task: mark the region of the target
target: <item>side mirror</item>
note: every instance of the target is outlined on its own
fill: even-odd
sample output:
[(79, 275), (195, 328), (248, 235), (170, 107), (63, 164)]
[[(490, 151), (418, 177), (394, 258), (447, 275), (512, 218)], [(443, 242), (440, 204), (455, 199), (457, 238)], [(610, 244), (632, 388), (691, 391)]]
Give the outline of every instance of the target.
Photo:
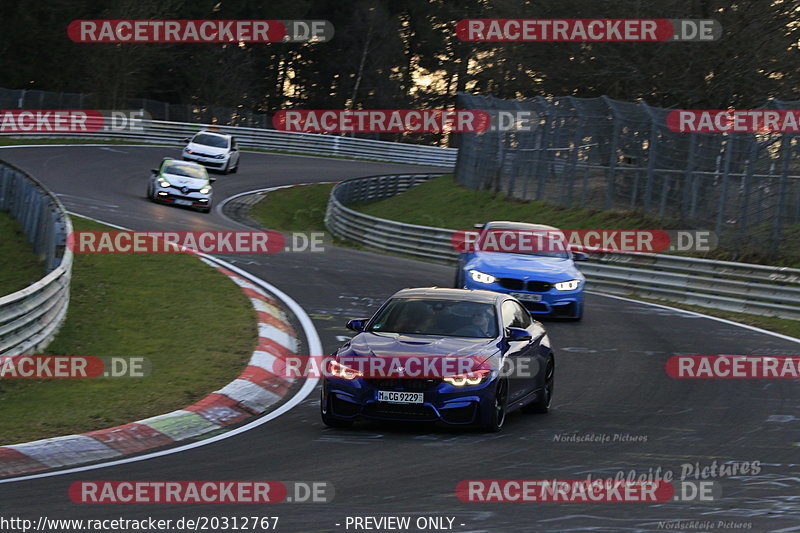
[(351, 319), (346, 324), (346, 328), (354, 331), (359, 332), (363, 331), (368, 319)]
[(506, 339), (509, 341), (530, 341), (532, 338), (531, 334), (525, 329), (512, 327), (506, 328)]
[(157, 174), (159, 173), (159, 169), (151, 169), (151, 173), (153, 174)]
[(574, 261), (588, 261), (588, 256), (586, 253), (580, 252), (572, 252), (573, 260)]
[(483, 223), (476, 223), (478, 224), (473, 224), (473, 228), (476, 229), (484, 229), (482, 228), (486, 225)]
[(210, 183), (214, 183), (217, 179), (218, 178), (214, 177), (209, 176), (209, 181)]

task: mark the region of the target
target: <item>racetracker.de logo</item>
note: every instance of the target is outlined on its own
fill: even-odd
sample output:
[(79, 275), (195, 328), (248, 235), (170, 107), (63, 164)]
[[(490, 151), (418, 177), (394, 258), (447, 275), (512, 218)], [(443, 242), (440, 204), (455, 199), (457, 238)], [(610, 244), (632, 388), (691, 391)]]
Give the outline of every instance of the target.
[(673, 110), (667, 115), (666, 122), (668, 129), (675, 132), (688, 133), (763, 133), (767, 132), (790, 133), (800, 132), (800, 110)]
[(544, 502), (580, 503), (637, 502), (665, 502), (674, 498), (674, 487), (669, 483), (662, 481), (651, 482), (566, 480), (463, 480), (456, 487), (456, 496), (463, 502)]
[(192, 504), (264, 504), (281, 502), (286, 498), (287, 488), (283, 483), (275, 481), (78, 481), (71, 484), (69, 490), (69, 497), (74, 503), (95, 504), (153, 503)]
[(482, 42), (605, 42), (609, 41), (624, 42), (701, 41), (712, 41), (718, 39), (723, 31), (718, 21), (707, 19), (463, 19), (456, 24), (456, 35), (461, 41)]
[(49, 110), (22, 109), (20, 110), (0, 110), (0, 133), (91, 133), (101, 131), (129, 131), (142, 132), (150, 117), (146, 112), (139, 110)]
[(670, 377), (679, 379), (738, 378), (800, 378), (800, 356), (750, 356), (736, 355), (696, 356), (680, 355), (670, 357), (666, 363), (666, 372)]
[(284, 248), (285, 240), (281, 233), (274, 231), (186, 231), (164, 232), (112, 231), (79, 231), (70, 233), (67, 239), (67, 248), (76, 254), (135, 253), (199, 253), (218, 254), (251, 253), (255, 254), (272, 253), (292, 250)]
[(593, 253), (601, 252), (620, 253), (654, 253), (668, 251), (710, 251), (717, 246), (717, 238), (713, 232), (698, 230), (524, 230), (497, 228), (482, 232), (475, 230), (458, 230), (451, 236), (451, 243), (456, 252), (485, 252), (531, 254), (541, 254), (564, 253), (569, 250), (576, 250)]
[(486, 131), (491, 125), (491, 117), (487, 112), (478, 110), (280, 110), (273, 116), (273, 125), (275, 129), (283, 131), (315, 133), (376, 132), (385, 133), (424, 132), (470, 132), (474, 133)]
[(333, 37), (334, 31), (333, 25), (325, 20), (74, 20), (67, 26), (67, 34), (72, 41), (83, 43), (224, 43), (229, 42), (246, 43), (291, 42), (327, 42)]

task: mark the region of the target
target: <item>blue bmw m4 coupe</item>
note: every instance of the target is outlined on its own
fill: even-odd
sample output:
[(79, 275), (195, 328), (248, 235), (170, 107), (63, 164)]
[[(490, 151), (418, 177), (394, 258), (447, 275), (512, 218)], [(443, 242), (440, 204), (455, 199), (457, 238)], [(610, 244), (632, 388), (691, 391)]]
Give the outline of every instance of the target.
[(481, 289), (501, 292), (515, 296), (533, 315), (545, 315), (575, 320), (581, 320), (583, 313), (585, 279), (573, 262), (587, 259), (583, 253), (571, 252), (564, 244), (561, 232), (553, 227), (526, 223), (497, 221), (485, 224), (477, 234), (474, 246), (460, 253), (455, 279), (455, 287), (469, 289)]
[(553, 396), (555, 357), (543, 325), (533, 319), (519, 301), (509, 295), (490, 291), (437, 288), (402, 289), (384, 303), (372, 318), (350, 320), (346, 326), (357, 334), (329, 358), (321, 396), (321, 417), (326, 426), (346, 426), (359, 418), (383, 420), (428, 421), (454, 426), (478, 426), (490, 431), (500, 431), (509, 412), (519, 409), (529, 412), (547, 413)]

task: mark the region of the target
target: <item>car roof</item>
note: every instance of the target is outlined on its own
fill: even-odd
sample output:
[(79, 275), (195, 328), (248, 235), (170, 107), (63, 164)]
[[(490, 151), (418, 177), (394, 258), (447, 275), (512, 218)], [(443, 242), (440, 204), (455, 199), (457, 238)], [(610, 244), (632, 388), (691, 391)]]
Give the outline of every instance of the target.
[(395, 293), (391, 298), (408, 298), (443, 299), (490, 303), (495, 303), (500, 299), (504, 299), (506, 295), (492, 291), (468, 289), (442, 288), (435, 287), (424, 287), (420, 288), (411, 288), (403, 289)]
[(557, 228), (547, 225), (522, 222), (512, 221), (492, 221), (486, 223), (486, 228), (497, 229), (529, 230), (534, 231), (541, 231), (545, 230), (554, 231), (562, 231)]
[(214, 135), (223, 137), (227, 138), (231, 138), (232, 136), (233, 135), (211, 131), (205, 130), (203, 130), (198, 132), (194, 135), (205, 134)]

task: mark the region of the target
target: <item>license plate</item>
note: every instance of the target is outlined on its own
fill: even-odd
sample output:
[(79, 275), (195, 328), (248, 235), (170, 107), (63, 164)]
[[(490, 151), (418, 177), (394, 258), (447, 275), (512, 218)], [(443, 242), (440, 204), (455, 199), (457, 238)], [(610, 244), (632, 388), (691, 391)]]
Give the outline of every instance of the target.
[(512, 292), (511, 295), (518, 299), (518, 300), (523, 301), (540, 302), (542, 300), (542, 296), (538, 294), (520, 293), (516, 292)]
[(189, 200), (176, 199), (174, 203), (178, 205), (192, 206), (192, 202)]
[(377, 391), (377, 400), (381, 402), (411, 404), (419, 404), (424, 403), (423, 397), (423, 393), (415, 392), (380, 391)]

